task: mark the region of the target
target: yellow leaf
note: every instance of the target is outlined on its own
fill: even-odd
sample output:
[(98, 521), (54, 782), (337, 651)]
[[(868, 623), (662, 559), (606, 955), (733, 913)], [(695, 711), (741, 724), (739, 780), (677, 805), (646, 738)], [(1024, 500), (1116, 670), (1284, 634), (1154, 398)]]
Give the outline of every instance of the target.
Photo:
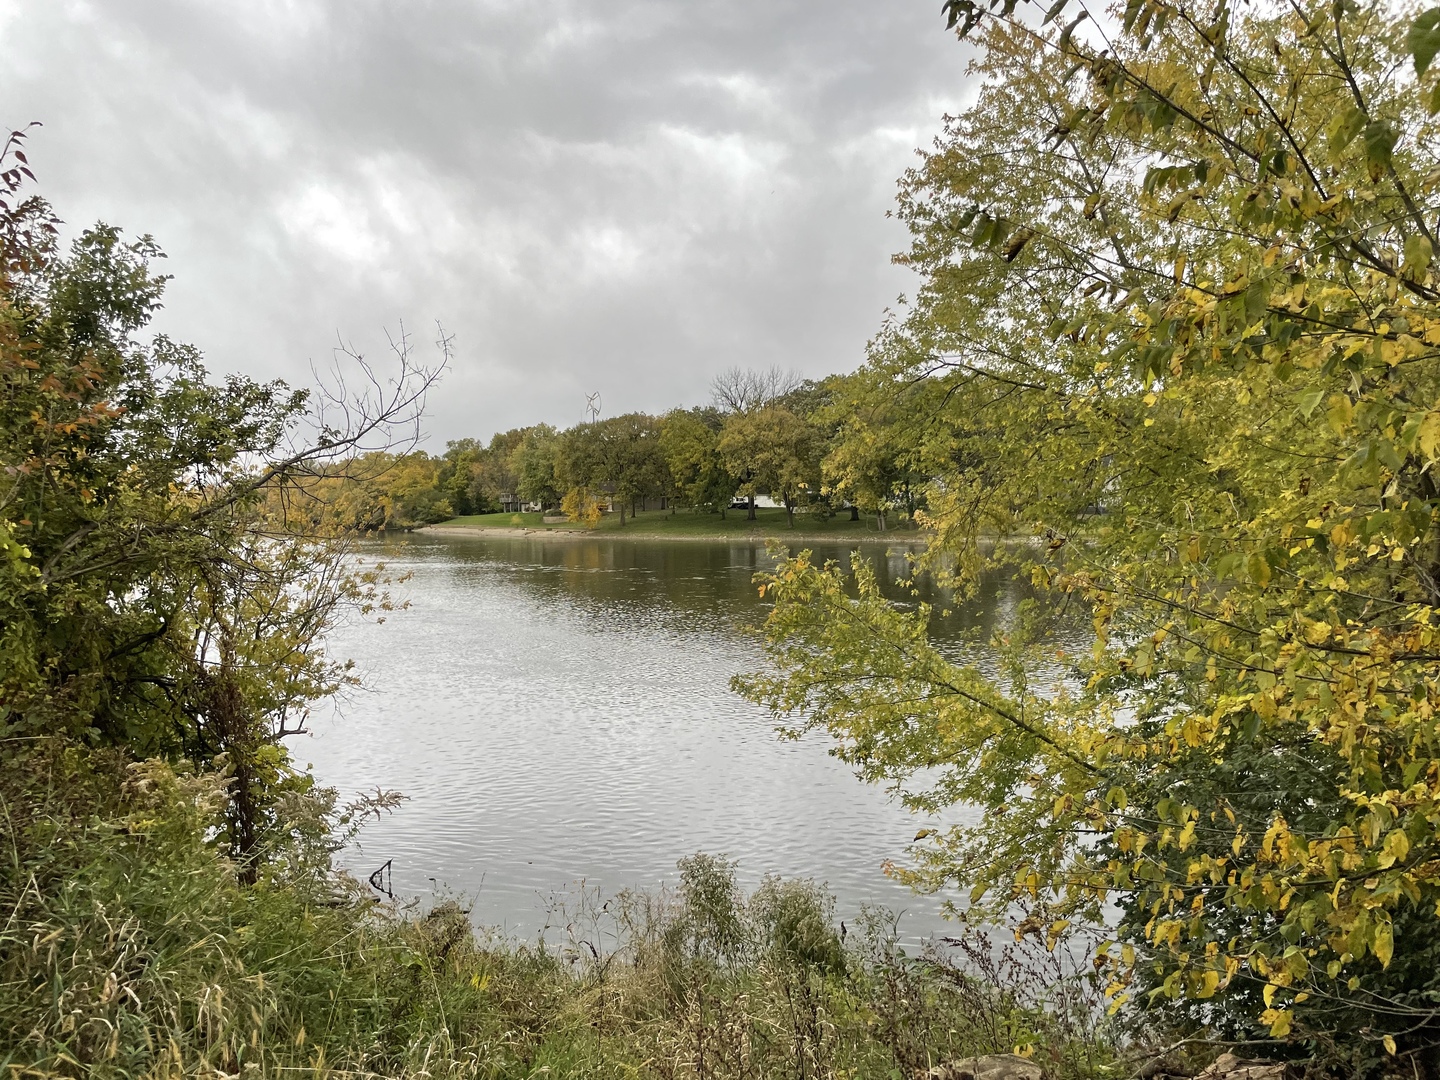
[(1331, 396), (1328, 403), (1327, 416), (1331, 428), (1337, 433), (1342, 433), (1351, 423), (1353, 419), (1353, 406), (1348, 396), (1339, 394)]
[(1263, 553), (1258, 551), (1251, 554), (1248, 561), (1248, 567), (1252, 580), (1257, 584), (1263, 586), (1267, 585), (1271, 576), (1270, 566)]
[(1414, 279), (1419, 280), (1424, 273), (1429, 267), (1433, 258), (1433, 248), (1428, 238), (1418, 233), (1406, 240), (1404, 247), (1404, 264), (1406, 269), (1410, 271)]
[(1212, 969), (1204, 972), (1202, 979), (1199, 993), (1199, 997), (1204, 998), (1212, 997), (1218, 988), (1220, 980), (1220, 976), (1218, 971)]
[(1385, 841), (1385, 849), (1394, 856), (1396, 860), (1404, 860), (1410, 848), (1410, 842), (1408, 836), (1403, 830), (1395, 829), (1388, 834)]
[(1388, 923), (1381, 923), (1376, 926), (1372, 946), (1372, 951), (1383, 967), (1388, 967), (1393, 953), (1393, 937), (1391, 927)]
[(1387, 1052), (1393, 1056), (1397, 1054), (1397, 1046), (1394, 1039), (1391, 1035), (1387, 1034), (1383, 1037), (1382, 1042)]
[(1195, 830), (1197, 822), (1192, 818), (1183, 828), (1178, 838), (1178, 846), (1180, 851), (1186, 851), (1193, 844), (1194, 840)]
[(1283, 1038), (1288, 1035), (1291, 1029), (1292, 1014), (1287, 1010), (1278, 1010), (1270, 1026), (1270, 1034), (1276, 1038)]

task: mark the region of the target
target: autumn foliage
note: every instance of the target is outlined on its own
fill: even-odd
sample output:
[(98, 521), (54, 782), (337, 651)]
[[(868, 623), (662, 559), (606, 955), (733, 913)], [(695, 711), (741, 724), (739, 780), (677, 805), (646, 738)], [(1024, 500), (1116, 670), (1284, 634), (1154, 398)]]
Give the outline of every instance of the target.
[[(1114, 20), (1061, 0), (1048, 10), (951, 0), (951, 24), (979, 45), (980, 96), (902, 181), (900, 204), (920, 289), (873, 342), (868, 397), (925, 461), (930, 568), (966, 590), (993, 564), (1025, 574), (1035, 594), (1000, 644), (1009, 660), (998, 671), (968, 668), (928, 644), (925, 612), (891, 609), (863, 569), (856, 580), (798, 555), (764, 583), (777, 602), (766, 632), (781, 672), (741, 685), (798, 726), (826, 727), (862, 773), (900, 786), (918, 806), (979, 803), (984, 825), (951, 829), (917, 846), (908, 877), (934, 887), (960, 885), (961, 903), (1003, 919), (1025, 906), (1024, 931), (1059, 939), (1082, 923), (1110, 926), (1105, 964), (1113, 1006), (1160, 1006), (1206, 1029), (1320, 1045), (1342, 1039), (1360, 1060), (1432, 1054), (1440, 920), (1440, 485), (1440, 278), (1433, 263), (1439, 182), (1433, 117), (1437, 16), (1348, 3), (1216, 6), (1134, 0)], [(1089, 647), (1073, 648), (1076, 611), (1090, 619)]]

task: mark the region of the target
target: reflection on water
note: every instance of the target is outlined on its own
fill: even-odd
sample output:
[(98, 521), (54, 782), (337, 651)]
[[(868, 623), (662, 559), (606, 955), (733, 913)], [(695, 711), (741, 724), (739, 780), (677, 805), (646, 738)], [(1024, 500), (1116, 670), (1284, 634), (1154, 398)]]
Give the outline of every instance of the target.
[[(940, 928), (936, 898), (915, 896), (882, 875), (922, 823), (828, 755), (824, 738), (780, 742), (766, 713), (729, 692), (730, 676), (762, 665), (759, 643), (744, 630), (765, 615), (750, 578), (769, 558), (754, 544), (538, 539), (423, 534), (375, 544), (365, 553), (414, 576), (396, 591), (411, 603), (381, 624), (355, 622), (332, 636), (332, 654), (354, 658), (367, 687), (312, 722), (313, 736), (294, 745), (295, 756), (344, 793), (380, 787), (400, 789), (411, 798), (400, 812), (367, 829), (349, 864), (362, 874), (392, 858), (396, 893), (425, 896), (440, 888), (473, 898), (475, 920), (527, 936), (542, 927), (545, 897), (583, 882), (606, 892), (674, 880), (676, 858), (700, 850), (738, 859), (747, 885), (768, 871), (829, 882), (843, 916), (870, 902), (905, 910), (912, 935)], [(1013, 584), (989, 582), (975, 614), (957, 613), (936, 627), (942, 638), (987, 624), (1016, 602)], [(888, 578), (904, 572), (903, 555), (889, 555)], [(817, 556), (844, 557), (817, 544)], [(888, 559), (876, 546), (866, 557)]]

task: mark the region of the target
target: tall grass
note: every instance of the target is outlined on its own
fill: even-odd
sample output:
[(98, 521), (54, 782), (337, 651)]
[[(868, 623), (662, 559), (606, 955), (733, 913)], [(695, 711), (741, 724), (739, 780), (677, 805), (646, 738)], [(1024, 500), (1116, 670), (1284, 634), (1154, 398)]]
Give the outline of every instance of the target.
[(810, 883), (769, 879), (751, 895), (741, 894), (731, 864), (704, 855), (682, 860), (681, 883), (671, 891), (576, 898), (560, 942), (524, 944), (477, 934), (463, 908), (450, 902), (420, 915), (373, 903), (349, 878), (330, 872), (328, 855), (350, 815), (326, 791), (295, 798), (259, 884), (246, 887), (210, 842), (224, 797), (223, 779), (48, 742), (13, 751), (0, 775), (0, 1069), (15, 1077), (581, 1077), (740, 1078), (905, 1077), (946, 1058), (1025, 1047), (1057, 1077), (1102, 1075), (1112, 1051), (1097, 1029), (1095, 992), (1060, 954), (995, 949), (979, 938), (911, 954), (902, 950), (889, 922), (874, 912), (841, 937), (829, 897)]

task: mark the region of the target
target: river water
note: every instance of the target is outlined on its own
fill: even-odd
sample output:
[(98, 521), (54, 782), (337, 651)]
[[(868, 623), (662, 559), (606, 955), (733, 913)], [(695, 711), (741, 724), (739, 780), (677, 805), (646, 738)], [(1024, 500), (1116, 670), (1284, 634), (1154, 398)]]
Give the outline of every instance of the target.
[[(478, 923), (526, 938), (545, 930), (559, 900), (675, 881), (676, 859), (699, 850), (736, 859), (746, 886), (770, 872), (824, 882), (837, 899), (837, 916), (852, 917), (867, 903), (902, 912), (901, 932), (912, 938), (944, 929), (936, 897), (917, 896), (882, 873), (925, 822), (831, 757), (825, 735), (781, 741), (767, 713), (729, 691), (730, 676), (765, 666), (753, 628), (766, 614), (751, 578), (769, 560), (763, 546), (750, 543), (539, 538), (421, 533), (367, 545), (363, 555), (411, 578), (391, 591), (410, 605), (379, 623), (356, 619), (331, 635), (331, 655), (353, 658), (366, 687), (312, 718), (310, 736), (292, 743), (296, 758), (344, 795), (379, 787), (400, 790), (409, 798), (399, 811), (370, 826), (345, 861), (362, 878), (390, 859), (395, 893), (425, 901), (437, 895), (462, 897)], [(982, 595), (977, 614), (937, 622), (937, 634), (958, 643), (968, 629), (1002, 615), (1014, 598), (1003, 584)], [(904, 557), (872, 544), (865, 557), (882, 561), (892, 578), (904, 570)], [(845, 549), (808, 544), (819, 555), (846, 558)]]

